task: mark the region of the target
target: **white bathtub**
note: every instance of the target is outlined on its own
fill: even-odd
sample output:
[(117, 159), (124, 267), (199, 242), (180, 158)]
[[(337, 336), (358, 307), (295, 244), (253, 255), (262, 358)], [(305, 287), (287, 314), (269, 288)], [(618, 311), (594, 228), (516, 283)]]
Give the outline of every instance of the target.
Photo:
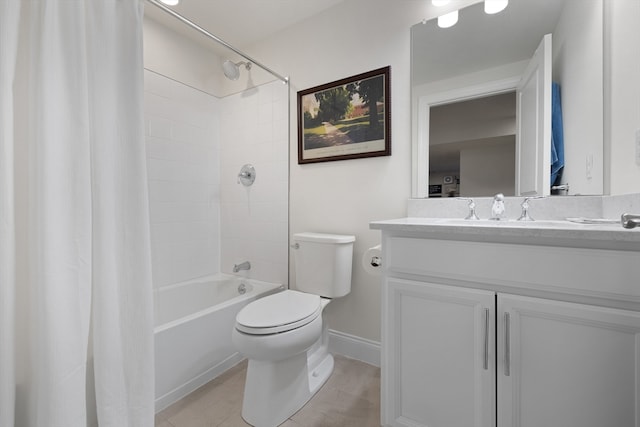
[[(219, 375), (242, 360), (242, 356), (234, 349), (231, 340), (231, 334), (237, 312), (248, 303), (257, 298), (280, 290), (281, 285), (221, 274), (202, 278), (161, 288), (154, 292), (155, 324), (154, 332), (155, 342), (155, 399), (156, 412), (163, 409)], [(238, 289), (241, 284), (247, 291), (241, 295)]]

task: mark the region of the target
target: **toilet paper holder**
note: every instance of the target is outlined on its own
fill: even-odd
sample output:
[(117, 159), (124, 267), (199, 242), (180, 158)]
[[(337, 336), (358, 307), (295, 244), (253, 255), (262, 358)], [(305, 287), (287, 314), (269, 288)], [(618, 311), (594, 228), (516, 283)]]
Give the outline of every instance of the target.
[(375, 275), (380, 275), (382, 268), (382, 260), (381, 245), (377, 245), (366, 250), (363, 254), (361, 260), (362, 266), (366, 272)]

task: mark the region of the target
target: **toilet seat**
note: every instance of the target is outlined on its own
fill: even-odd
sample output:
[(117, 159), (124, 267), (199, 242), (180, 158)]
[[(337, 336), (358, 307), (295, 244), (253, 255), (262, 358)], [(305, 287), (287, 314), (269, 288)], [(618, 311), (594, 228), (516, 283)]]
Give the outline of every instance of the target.
[(311, 322), (321, 314), (322, 308), (320, 296), (292, 290), (287, 290), (262, 298), (250, 303), (241, 310), (236, 317), (236, 329), (244, 333), (254, 335), (263, 335), (274, 334), (289, 331), (305, 325)]

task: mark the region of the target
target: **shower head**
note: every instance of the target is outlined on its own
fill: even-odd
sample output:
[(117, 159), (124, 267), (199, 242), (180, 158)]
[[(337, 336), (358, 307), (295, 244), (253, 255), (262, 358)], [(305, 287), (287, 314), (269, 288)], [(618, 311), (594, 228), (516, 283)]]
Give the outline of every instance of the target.
[(226, 77), (231, 80), (237, 80), (240, 74), (239, 69), (239, 65), (244, 65), (246, 70), (251, 70), (251, 62), (242, 62), (234, 63), (230, 60), (226, 60), (223, 64), (223, 71)]

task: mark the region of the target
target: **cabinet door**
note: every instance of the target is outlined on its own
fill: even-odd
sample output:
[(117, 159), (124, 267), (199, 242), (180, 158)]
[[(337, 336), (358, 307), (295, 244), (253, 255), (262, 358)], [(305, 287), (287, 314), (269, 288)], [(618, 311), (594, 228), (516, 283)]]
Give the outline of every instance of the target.
[(498, 294), (498, 363), (497, 367), (498, 401), (498, 426), (513, 427), (559, 426), (564, 427), (599, 427), (606, 426), (627, 427), (640, 426), (640, 313), (562, 302)]
[(385, 282), (383, 299), (382, 362), (382, 389), (383, 397), (382, 420), (385, 426), (474, 427), (490, 427), (495, 425), (495, 293), (486, 291), (459, 288), (421, 282), (387, 278)]

